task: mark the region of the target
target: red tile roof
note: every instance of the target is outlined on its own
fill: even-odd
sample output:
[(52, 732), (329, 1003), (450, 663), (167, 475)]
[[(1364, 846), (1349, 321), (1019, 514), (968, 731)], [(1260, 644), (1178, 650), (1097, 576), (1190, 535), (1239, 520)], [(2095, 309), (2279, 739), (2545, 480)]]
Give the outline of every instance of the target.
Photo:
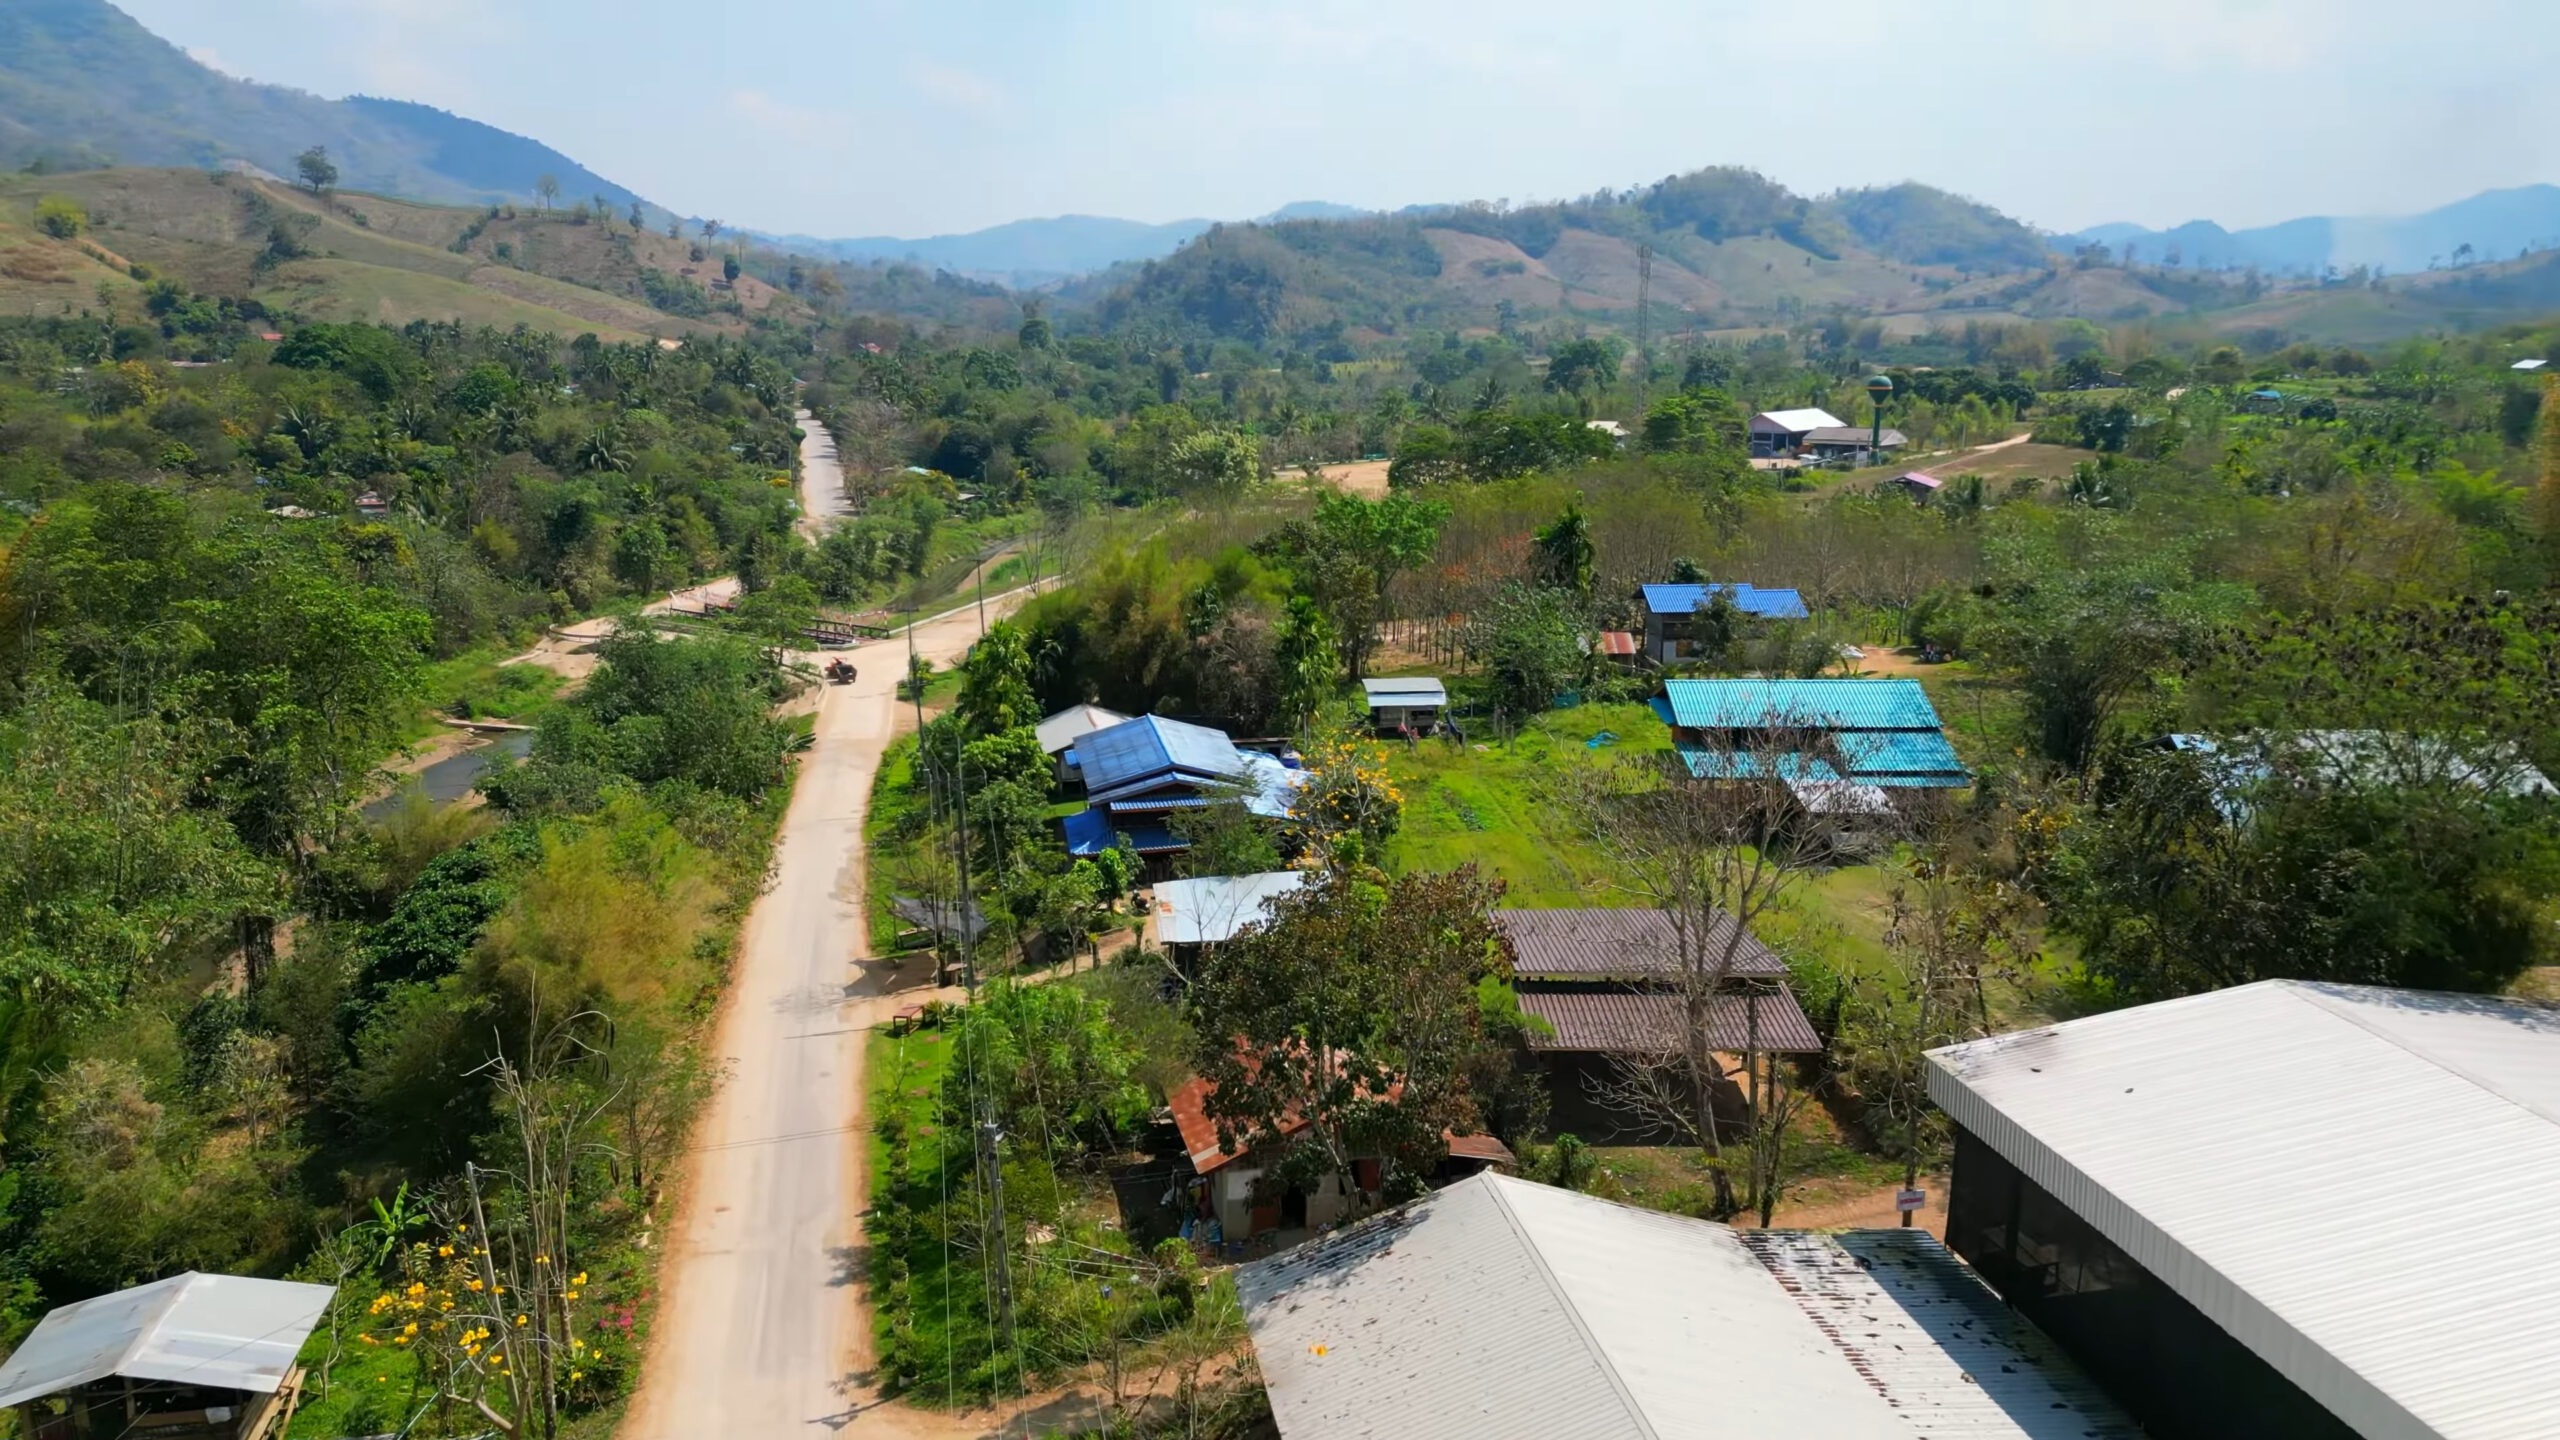
[(1638, 642), (1631, 631), (1601, 631), (1600, 646), (1602, 653), (1615, 657), (1636, 656), (1639, 652)]

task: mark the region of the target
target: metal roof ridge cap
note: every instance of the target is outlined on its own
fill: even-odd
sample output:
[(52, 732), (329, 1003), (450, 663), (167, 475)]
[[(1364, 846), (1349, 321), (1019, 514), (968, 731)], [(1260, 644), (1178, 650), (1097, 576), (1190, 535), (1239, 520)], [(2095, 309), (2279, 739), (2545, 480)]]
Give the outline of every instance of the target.
[(1564, 1314), (1601, 1373), (1626, 1408), (1629, 1417), (1645, 1440), (1662, 1440), (1658, 1432), (1581, 1314), (1570, 1292), (1561, 1284), (1540, 1248), (1510, 1204), (1505, 1188), (1506, 1183), (1535, 1184), (1529, 1181), (1508, 1182), (1508, 1178), (1489, 1173), (1484, 1177), (1497, 1209), (1529, 1257), (1542, 1281), (1557, 1299)]
[(118, 1354), (111, 1375), (122, 1375), (134, 1362), (139, 1353), (165, 1322), (191, 1289), (206, 1278), (204, 1272), (191, 1270), (173, 1278), (177, 1281), (156, 1304), (139, 1316), (139, 1323), (132, 1338)]
[(2412, 1058), (2447, 1073), (2554, 1126), (2560, 1128), (2560, 1113), (2514, 1094), (2462, 1064), (2456, 1063), (2438, 1054), (2420, 1051), (2359, 1015), (2319, 983), (2286, 978), (2273, 982), (2286, 991), (2302, 998), (2326, 1012), (2353, 1025)]

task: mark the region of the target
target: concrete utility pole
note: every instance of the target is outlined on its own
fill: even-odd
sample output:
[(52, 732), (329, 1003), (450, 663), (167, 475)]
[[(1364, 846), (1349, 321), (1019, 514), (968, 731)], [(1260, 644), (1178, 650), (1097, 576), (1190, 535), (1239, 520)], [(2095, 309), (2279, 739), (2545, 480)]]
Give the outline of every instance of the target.
[(1013, 1344), (1009, 1268), (1009, 1257), (998, 1144), (1002, 1137), (1000, 1126), (990, 1118), (977, 1126), (977, 1150), (989, 1197), (989, 1228), (985, 1243), (991, 1267), (988, 1272), (992, 1305), (1001, 1346), (1009, 1350)]
[(1653, 252), (1650, 245), (1639, 245), (1639, 279), (1636, 324), (1636, 346), (1639, 365), (1639, 411), (1648, 402), (1651, 374), (1650, 323), (1650, 296), (1653, 268)]

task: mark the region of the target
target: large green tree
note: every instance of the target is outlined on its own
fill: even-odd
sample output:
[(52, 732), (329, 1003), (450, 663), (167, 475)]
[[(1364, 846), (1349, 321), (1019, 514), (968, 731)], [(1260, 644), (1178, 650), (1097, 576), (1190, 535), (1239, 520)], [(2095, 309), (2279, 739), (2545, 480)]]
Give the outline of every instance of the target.
[(1443, 1132), (1472, 1133), (1482, 1128), (1475, 1085), (1504, 1042), (1487, 1030), (1477, 982), (1509, 973), (1502, 942), (1489, 917), (1501, 886), (1468, 870), (1390, 878), (1366, 868), (1328, 871), (1271, 904), (1271, 916), (1215, 950), (1193, 992), (1194, 1065), (1214, 1088), (1206, 1106), (1229, 1150), (1251, 1149), (1267, 1166), (1265, 1183), (1276, 1189), (1338, 1177), (1349, 1190), (1355, 1159), (1382, 1158), (1390, 1193), (1413, 1193), (1446, 1152)]

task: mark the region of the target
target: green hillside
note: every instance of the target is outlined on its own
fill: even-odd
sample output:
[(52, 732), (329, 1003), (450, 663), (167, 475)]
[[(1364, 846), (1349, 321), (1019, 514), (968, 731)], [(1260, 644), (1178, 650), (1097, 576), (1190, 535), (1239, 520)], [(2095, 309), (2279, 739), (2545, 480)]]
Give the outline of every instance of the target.
[[(725, 281), (722, 260), (699, 245), (586, 212), (450, 208), (343, 191), (321, 196), (226, 172), (116, 169), (61, 175), (0, 177), (0, 309), (19, 314), (70, 314), (97, 304), (100, 292), (137, 297), (147, 277), (171, 279), (196, 292), (252, 299), (311, 320), (450, 320), (628, 340), (744, 329), (752, 316), (804, 316), (800, 300), (748, 273)], [(37, 205), (46, 198), (74, 203), (85, 218), (78, 237), (46, 236), (33, 224)]]
[(332, 102), (300, 91), (232, 79), (204, 66), (103, 0), (10, 0), (0, 7), (0, 170), (113, 165), (215, 167), (243, 162), (275, 175), (292, 175), (295, 156), (314, 145), (326, 146), (349, 187), (453, 202), (533, 198), (538, 177), (552, 175), (570, 197), (602, 196), (626, 209), (638, 197), (544, 145), (431, 107), (359, 97)]

